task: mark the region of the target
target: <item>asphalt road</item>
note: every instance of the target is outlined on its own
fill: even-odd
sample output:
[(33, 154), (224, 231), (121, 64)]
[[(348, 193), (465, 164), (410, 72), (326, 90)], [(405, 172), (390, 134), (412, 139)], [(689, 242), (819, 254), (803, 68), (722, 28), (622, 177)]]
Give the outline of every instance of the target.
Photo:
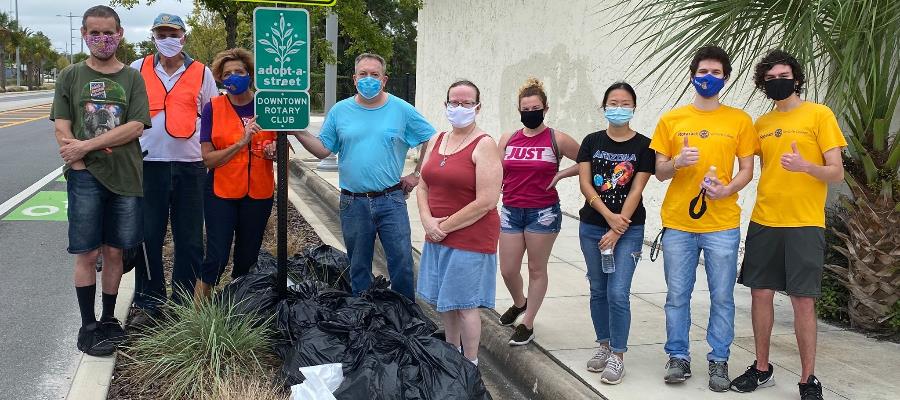
[[(11, 221), (5, 219), (15, 213), (15, 209), (0, 215), (0, 269), (5, 277), (0, 280), (0, 385), (0, 400), (64, 399), (80, 355), (75, 346), (76, 333), (80, 324), (72, 282), (72, 259), (65, 251), (68, 224), (64, 221)], [(0, 112), (0, 205), (21, 192), (62, 165), (51, 126), (46, 117), (45, 107), (17, 113)], [(53, 180), (39, 190), (43, 191), (65, 191), (65, 183)], [(31, 96), (0, 95), (0, 102), (22, 100)], [(37, 93), (36, 98), (47, 95)]]
[(25, 100), (35, 99), (46, 98), (52, 97), (53, 91), (38, 91), (36, 92), (31, 92), (13, 93), (3, 94), (0, 98), (0, 103), (16, 101)]

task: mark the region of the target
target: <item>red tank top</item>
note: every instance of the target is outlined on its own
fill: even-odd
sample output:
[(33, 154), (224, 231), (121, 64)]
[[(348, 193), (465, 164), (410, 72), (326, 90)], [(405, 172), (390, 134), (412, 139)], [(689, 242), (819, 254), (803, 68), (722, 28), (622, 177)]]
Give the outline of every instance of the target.
[[(476, 199), (476, 167), (472, 159), (472, 154), (478, 142), (487, 135), (481, 135), (461, 150), (447, 157), (445, 165), (440, 165), (445, 156), (438, 153), (445, 133), (441, 133), (435, 144), (428, 161), (422, 168), (421, 177), (428, 187), (428, 203), (432, 216), (438, 218), (452, 215)], [(449, 233), (445, 239), (438, 243), (448, 247), (475, 252), (492, 254), (496, 252), (500, 231), (499, 216), (495, 207), (473, 224), (462, 229)], [(433, 242), (426, 236), (425, 240)]]
[(529, 137), (523, 134), (522, 130), (515, 131), (506, 145), (503, 161), (504, 174), (503, 183), (503, 205), (521, 208), (543, 208), (551, 206), (559, 202), (558, 191), (554, 188), (546, 190), (558, 170), (558, 160), (554, 150), (550, 127), (534, 136)]

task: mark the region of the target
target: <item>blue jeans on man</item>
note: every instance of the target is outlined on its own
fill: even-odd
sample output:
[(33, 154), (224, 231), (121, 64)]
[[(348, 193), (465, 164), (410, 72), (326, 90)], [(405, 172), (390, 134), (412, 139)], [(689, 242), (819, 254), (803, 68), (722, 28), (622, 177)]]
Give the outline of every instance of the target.
[(163, 270), (162, 251), (170, 216), (174, 246), (174, 262), (172, 274), (173, 300), (183, 304), (191, 300), (203, 257), (203, 190), (206, 173), (206, 168), (203, 162), (176, 162), (144, 161), (143, 168), (144, 201), (143, 206), (144, 236), (149, 273), (144, 268), (136, 268), (136, 287), (134, 303), (137, 307), (154, 313), (167, 298)]
[(374, 243), (376, 234), (381, 242), (385, 255), (392, 289), (414, 300), (413, 267), (410, 223), (407, 210), (404, 190), (395, 190), (376, 197), (354, 196), (341, 193), (340, 200), (340, 209), (341, 225), (350, 263), (350, 275), (353, 294), (358, 295), (372, 285), (372, 263), (374, 255)]
[(580, 244), (587, 266), (587, 275), (590, 286), (590, 310), (597, 343), (607, 343), (614, 353), (626, 353), (631, 321), (630, 298), (630, 289), (634, 273), (638, 264), (643, 243), (644, 225), (630, 226), (619, 239), (614, 248), (615, 272), (604, 274), (601, 262), (601, 251), (598, 245), (600, 240), (608, 231), (607, 227), (581, 222), (579, 229)]
[(727, 361), (730, 355), (730, 347), (734, 338), (734, 325), (735, 309), (733, 292), (736, 280), (738, 245), (740, 240), (739, 228), (708, 233), (693, 233), (667, 228), (662, 238), (665, 277), (668, 288), (665, 306), (667, 340), (664, 350), (672, 357), (690, 360), (689, 345), (690, 341), (689, 332), (691, 324), (690, 301), (696, 279), (696, 273), (701, 250), (704, 256), (704, 262), (711, 303), (706, 338), (711, 350), (707, 355), (707, 361)]

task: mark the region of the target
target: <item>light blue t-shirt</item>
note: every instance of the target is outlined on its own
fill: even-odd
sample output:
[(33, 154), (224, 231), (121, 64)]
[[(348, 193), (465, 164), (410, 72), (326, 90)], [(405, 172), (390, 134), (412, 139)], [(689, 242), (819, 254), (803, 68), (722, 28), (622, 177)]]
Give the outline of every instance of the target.
[(413, 106), (401, 99), (389, 94), (387, 102), (380, 107), (372, 109), (365, 108), (357, 103), (354, 97), (347, 98), (335, 104), (327, 115), (319, 136), (325, 148), (339, 156), (339, 188), (358, 193), (383, 190), (399, 183), (406, 155), (409, 149), (428, 141), (436, 131)]

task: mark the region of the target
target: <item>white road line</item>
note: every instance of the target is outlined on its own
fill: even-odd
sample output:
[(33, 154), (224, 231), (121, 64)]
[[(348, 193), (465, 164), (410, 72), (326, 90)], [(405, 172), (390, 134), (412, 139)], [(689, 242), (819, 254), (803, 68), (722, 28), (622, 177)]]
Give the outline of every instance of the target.
[(24, 190), (10, 198), (1, 205), (0, 206), (0, 216), (4, 215), (20, 203), (28, 198), (48, 183), (58, 177), (62, 172), (64, 166), (61, 166), (45, 176)]

